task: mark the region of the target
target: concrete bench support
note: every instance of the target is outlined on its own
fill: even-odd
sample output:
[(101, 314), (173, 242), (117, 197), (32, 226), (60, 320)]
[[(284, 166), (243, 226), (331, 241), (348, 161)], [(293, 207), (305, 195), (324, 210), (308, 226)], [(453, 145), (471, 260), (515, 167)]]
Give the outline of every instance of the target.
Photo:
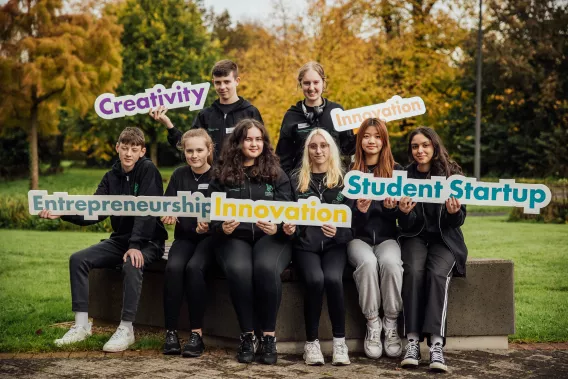
[[(515, 332), (513, 263), (507, 260), (487, 259), (472, 259), (467, 264), (468, 278), (452, 278), (448, 310), (448, 331), (447, 350), (504, 349), (508, 347), (507, 336)], [(277, 322), (278, 347), (280, 352), (299, 353), (303, 351), (304, 336), (303, 305), (303, 292), (301, 283), (288, 272), (283, 273), (283, 296)], [(212, 278), (209, 282), (209, 299), (204, 322), (204, 332), (210, 344), (236, 346), (235, 338), (239, 335), (237, 318), (231, 303), (226, 281), (221, 278)], [(122, 302), (122, 282), (121, 271), (114, 269), (94, 269), (90, 275), (90, 296), (89, 313), (96, 323), (119, 322)], [(154, 263), (145, 271), (143, 289), (135, 324), (145, 326), (164, 327), (163, 304), (163, 288), (165, 261)], [(358, 295), (353, 281), (347, 276), (344, 280), (346, 316), (346, 334), (351, 351), (363, 351), (363, 340), (365, 336), (365, 321), (358, 304)], [(333, 337), (325, 302), (320, 325), (320, 336), (323, 351), (331, 351), (331, 344), (327, 342)], [(180, 317), (180, 330), (189, 331), (188, 312), (184, 303)]]

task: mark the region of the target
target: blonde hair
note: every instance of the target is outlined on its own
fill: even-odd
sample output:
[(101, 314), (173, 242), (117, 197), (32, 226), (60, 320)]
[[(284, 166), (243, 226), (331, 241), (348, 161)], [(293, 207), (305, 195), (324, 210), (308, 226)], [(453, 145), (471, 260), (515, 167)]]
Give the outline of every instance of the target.
[(312, 163), (310, 162), (309, 151), (309, 145), (312, 139), (316, 135), (321, 135), (329, 145), (329, 150), (328, 169), (326, 175), (326, 183), (327, 188), (332, 188), (343, 185), (343, 171), (341, 165), (341, 160), (338, 147), (331, 135), (326, 130), (319, 128), (315, 128), (308, 136), (305, 142), (302, 160), (300, 167), (296, 174), (298, 178), (298, 185), (297, 190), (302, 193), (306, 192), (309, 187), (312, 169)]
[(188, 131), (183, 134), (180, 141), (177, 146), (179, 150), (185, 151), (185, 142), (192, 138), (204, 138), (206, 147), (209, 149), (209, 154), (207, 158), (207, 163), (211, 165), (213, 161), (214, 145), (213, 141), (209, 134), (202, 128), (195, 128)]
[(310, 61), (305, 64), (299, 69), (297, 78), (298, 84), (298, 88), (301, 88), (302, 83), (301, 83), (304, 76), (309, 70), (314, 70), (322, 78), (323, 84), (323, 91), (325, 91), (327, 87), (327, 78), (325, 74), (323, 66), (318, 62), (314, 61)]

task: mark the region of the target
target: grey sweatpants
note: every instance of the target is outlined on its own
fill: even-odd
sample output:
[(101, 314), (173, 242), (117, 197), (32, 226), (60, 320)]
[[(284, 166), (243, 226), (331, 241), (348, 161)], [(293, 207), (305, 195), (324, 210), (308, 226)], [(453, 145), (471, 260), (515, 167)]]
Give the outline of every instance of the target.
[(348, 245), (347, 251), (349, 263), (356, 269), (353, 275), (359, 294), (359, 303), (363, 313), (368, 320), (378, 317), (382, 298), (384, 315), (390, 319), (397, 319), (402, 309), (402, 300), (401, 295), (403, 276), (403, 269), (401, 257), (401, 249), (395, 240), (387, 240), (378, 245), (372, 246), (359, 239), (354, 239)]
[[(71, 255), (69, 262), (72, 303), (72, 311), (77, 312), (88, 312), (89, 286), (89, 271), (93, 268), (112, 268), (122, 264), (123, 284), (123, 303), (121, 321), (134, 321), (142, 288), (143, 268), (134, 268), (129, 257), (125, 263), (122, 258), (128, 249), (110, 238), (99, 243)], [(163, 241), (144, 243), (141, 250), (144, 260), (144, 266), (148, 266), (163, 255)]]

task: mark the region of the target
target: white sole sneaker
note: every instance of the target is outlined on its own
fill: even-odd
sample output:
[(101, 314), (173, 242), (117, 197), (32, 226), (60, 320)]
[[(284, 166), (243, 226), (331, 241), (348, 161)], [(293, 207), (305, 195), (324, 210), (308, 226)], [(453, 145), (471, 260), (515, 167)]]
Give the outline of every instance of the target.
[[(120, 352), (124, 351), (135, 342), (134, 332), (129, 330), (125, 327), (119, 327), (115, 333), (107, 343), (103, 347), (103, 351), (108, 352)], [(116, 336), (119, 333), (121, 333), (117, 339)], [(122, 333), (118, 330), (122, 328)]]
[(419, 365), (419, 360), (411, 358), (405, 358), (401, 363), (401, 367), (408, 368), (418, 367)]
[(447, 372), (448, 370), (446, 365), (439, 362), (431, 362), (429, 366), (430, 370), (436, 372)]
[(336, 361), (332, 362), (332, 365), (335, 366), (345, 366), (350, 365), (351, 362), (348, 360), (346, 361)]
[(92, 335), (92, 327), (90, 323), (88, 329), (82, 326), (75, 325), (70, 329), (66, 333), (63, 337), (58, 339), (54, 340), (54, 344), (59, 347), (72, 344), (83, 341)]
[(306, 358), (306, 354), (304, 354), (303, 357), (304, 360), (306, 365), (315, 366), (320, 366), (325, 364), (324, 359), (317, 359), (308, 361)]

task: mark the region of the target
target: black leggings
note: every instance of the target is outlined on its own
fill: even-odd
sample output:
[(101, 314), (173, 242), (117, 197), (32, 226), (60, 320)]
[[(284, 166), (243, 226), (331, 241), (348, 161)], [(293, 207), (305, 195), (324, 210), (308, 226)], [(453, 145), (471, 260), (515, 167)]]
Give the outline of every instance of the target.
[(187, 297), (191, 329), (201, 329), (207, 300), (207, 289), (205, 281), (205, 273), (215, 261), (215, 256), (211, 250), (212, 239), (211, 235), (197, 244), (194, 241), (175, 239), (168, 254), (166, 269), (164, 289), (164, 304), (165, 324), (166, 330), (177, 330), (179, 317), (184, 291)]
[(227, 238), (219, 242), (215, 249), (217, 260), (227, 279), (230, 290), (231, 299), (239, 321), (242, 333), (254, 331), (255, 311), (257, 311), (261, 329), (265, 332), (275, 332), (276, 319), (281, 300), (282, 289), (280, 275), (290, 263), (292, 253), (290, 243), (280, 237), (266, 235), (254, 243), (234, 238)]
[(323, 303), (324, 289), (327, 296), (329, 317), (331, 321), (333, 337), (340, 338), (345, 336), (345, 320), (344, 293), (342, 280), (347, 258), (346, 245), (342, 244), (318, 253), (300, 250), (296, 250), (294, 256), (294, 265), (299, 271), (305, 283), (304, 310), (306, 337), (308, 341), (315, 341), (318, 337), (319, 322)]

